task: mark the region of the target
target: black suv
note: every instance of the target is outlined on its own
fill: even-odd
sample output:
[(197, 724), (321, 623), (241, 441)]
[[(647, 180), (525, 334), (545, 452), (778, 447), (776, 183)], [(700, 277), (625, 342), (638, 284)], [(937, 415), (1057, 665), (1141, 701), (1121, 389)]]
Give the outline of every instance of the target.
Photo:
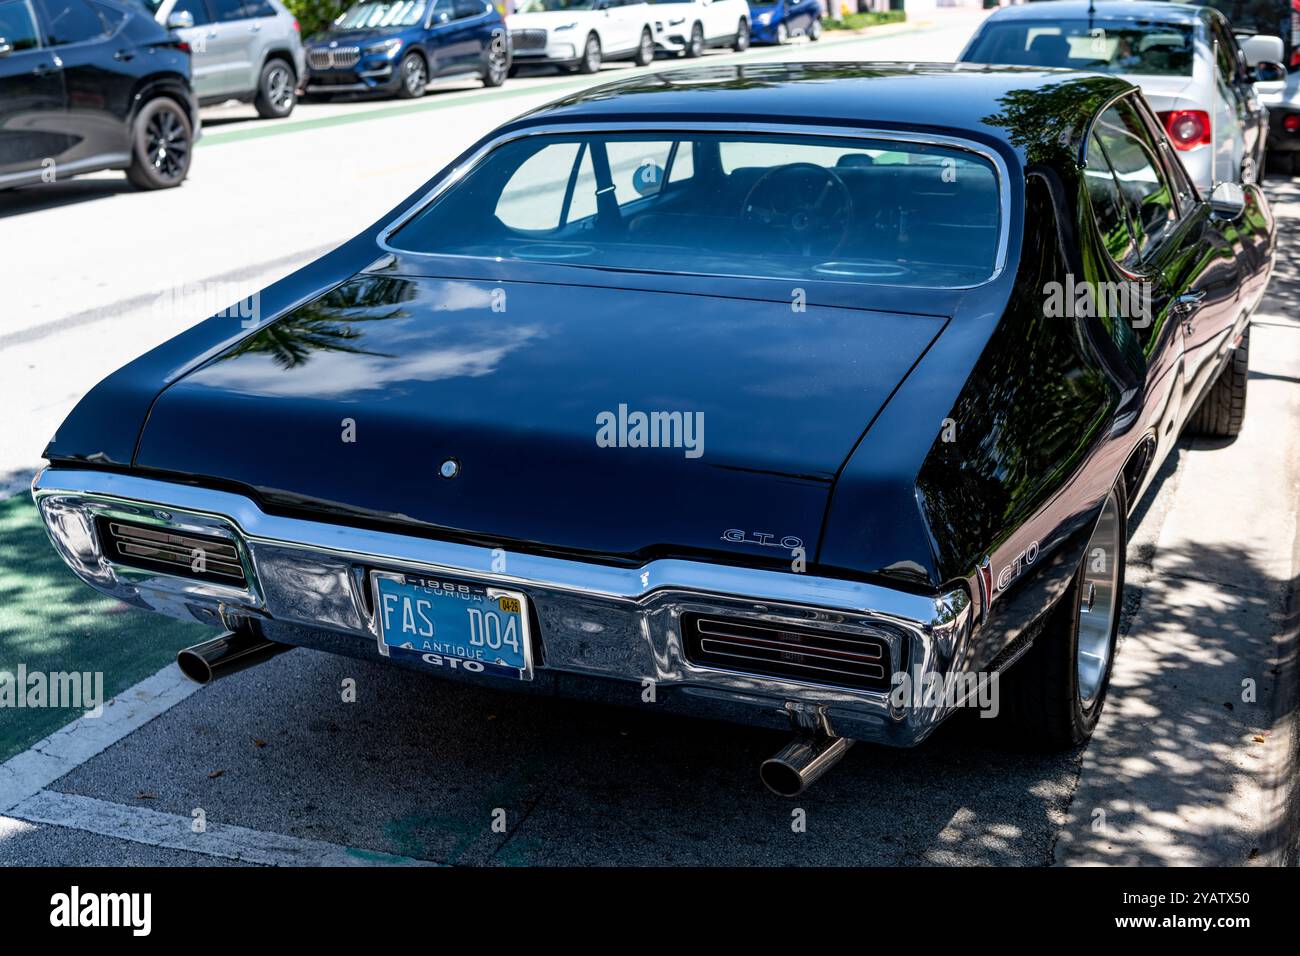
[(0, 0), (0, 189), (32, 183), (59, 181), (75, 175), (107, 169), (123, 169), (138, 188), (153, 189), (178, 186), (187, 174), (199, 128), (198, 106), (190, 82), (190, 53), (187, 45), (127, 0)]

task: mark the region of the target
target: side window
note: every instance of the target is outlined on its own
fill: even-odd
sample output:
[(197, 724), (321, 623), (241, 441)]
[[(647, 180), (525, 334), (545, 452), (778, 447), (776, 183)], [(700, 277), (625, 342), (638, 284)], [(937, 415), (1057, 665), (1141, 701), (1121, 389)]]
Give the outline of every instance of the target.
[(453, 0), (435, 0), (431, 10), (430, 23), (434, 24), (446, 22), (454, 18)]
[(120, 8), (106, 3), (97, 2), (97, 0), (90, 0), (91, 5), (103, 21), (109, 34), (114, 33), (127, 17), (127, 13)]
[(669, 184), (684, 182), (692, 178), (694, 174), (693, 153), (693, 143), (689, 141), (679, 142), (676, 152), (672, 158), (671, 166), (668, 172), (668, 180)]
[(27, 0), (6, 0), (0, 3), (0, 36), (4, 37), (10, 45), (13, 52), (34, 49), (39, 46), (38, 33), (34, 14)]
[(1118, 186), (1103, 148), (1094, 132), (1089, 141), (1084, 178), (1092, 208), (1100, 234), (1111, 258), (1120, 263), (1130, 263), (1135, 250), (1134, 242), (1124, 211)]
[(246, 2), (246, 0), (208, 0), (212, 10), (213, 19), (218, 22), (229, 22), (250, 19), (257, 15), (254, 11), (258, 5), (256, 2)]
[(1238, 61), (1238, 49), (1235, 39), (1216, 22), (1212, 25), (1211, 34), (1212, 39), (1217, 42), (1216, 61), (1216, 69), (1221, 79), (1230, 86), (1236, 85), (1241, 78)]
[(481, 16), (486, 10), (485, 3), (481, 0), (453, 0), (452, 7), (452, 18), (458, 20)]
[(44, 6), (49, 24), (48, 41), (51, 46), (63, 45), (82, 42), (99, 38), (106, 34), (105, 25), (96, 12), (83, 0), (43, 0)]
[(207, 25), (212, 20), (204, 0), (177, 0), (171, 13), (188, 12), (192, 15), (195, 26)]
[(1134, 231), (1138, 258), (1145, 258), (1175, 227), (1177, 216), (1173, 190), (1161, 166), (1155, 141), (1130, 105), (1121, 102), (1105, 111), (1094, 125), (1094, 134), (1101, 143), (1113, 171), (1120, 191), (1122, 204)]

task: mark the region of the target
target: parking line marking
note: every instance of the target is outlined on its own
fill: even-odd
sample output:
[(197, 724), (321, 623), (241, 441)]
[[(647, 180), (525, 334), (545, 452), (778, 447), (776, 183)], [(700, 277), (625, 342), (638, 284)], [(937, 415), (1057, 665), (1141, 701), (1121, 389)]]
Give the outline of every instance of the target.
[[(42, 789), (11, 810), (12, 816), (22, 821), (65, 827), (141, 844), (268, 866), (439, 866), (433, 862), (220, 823), (206, 823), (203, 832), (193, 832), (194, 820), (180, 815), (114, 803), (95, 798)], [(13, 825), (0, 816), (0, 832)]]
[(0, 766), (0, 814), (4, 814), (35, 795), (60, 778), (196, 692), (200, 687), (184, 676), (173, 662), (106, 702), (101, 717), (80, 716)]

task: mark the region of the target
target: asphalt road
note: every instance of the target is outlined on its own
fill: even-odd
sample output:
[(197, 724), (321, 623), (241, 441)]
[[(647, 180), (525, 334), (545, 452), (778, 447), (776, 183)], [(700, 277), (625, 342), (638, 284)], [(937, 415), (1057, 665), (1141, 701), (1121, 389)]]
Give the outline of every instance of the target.
[[(983, 720), (965, 714), (913, 752), (861, 746), (796, 802), (772, 797), (757, 783), (757, 764), (785, 742), (781, 734), (612, 707), (509, 695), (300, 649), (196, 691), (168, 668), (119, 698), (99, 721), (81, 720), (0, 767), (0, 864), (434, 863), (455, 864), (1082, 864), (1104, 862), (1276, 863), (1289, 849), (1295, 673), (1285, 664), (1295, 641), (1300, 439), (1300, 265), (1292, 256), (1300, 233), (1300, 188), (1295, 181), (1271, 180), (1283, 232), (1279, 272), (1255, 325), (1248, 427), (1235, 443), (1184, 442), (1138, 510), (1132, 527), (1123, 637), (1110, 701), (1091, 747), (1052, 757), (1016, 752)], [(301, 107), (288, 124), (257, 123), (236, 108), (215, 113), (189, 183), (167, 194), (133, 194), (109, 176), (0, 196), (10, 299), (0, 330), (0, 479), (14, 489), (29, 478), (44, 442), (73, 401), (109, 370), (214, 310), (166, 313), (153, 306), (160, 295), (198, 281), (227, 284), (235, 300), (372, 222), (477, 136), (513, 115), (586, 81), (551, 77), (513, 80), (500, 92), (444, 92), (412, 106), (372, 103)], [(877, 38), (831, 39), (750, 58), (945, 59), (955, 55), (975, 21), (964, 17), (924, 30)], [(1255, 681), (1256, 700), (1242, 701), (1242, 680)], [(0, 582), (23, 574), (11, 557)]]

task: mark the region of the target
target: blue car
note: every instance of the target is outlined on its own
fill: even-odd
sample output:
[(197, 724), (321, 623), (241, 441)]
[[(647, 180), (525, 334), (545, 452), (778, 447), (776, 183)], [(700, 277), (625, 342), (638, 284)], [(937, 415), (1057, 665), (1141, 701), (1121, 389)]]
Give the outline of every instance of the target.
[(818, 40), (822, 32), (822, 9), (819, 0), (778, 0), (774, 3), (750, 4), (753, 21), (751, 29), (752, 41), (758, 44), (783, 44), (791, 38), (805, 35), (812, 41)]
[(311, 38), (307, 44), (308, 79), (305, 92), (313, 98), (342, 93), (389, 93), (405, 99), (422, 96), (431, 80), (478, 76), (488, 88), (502, 85), (509, 73), (511, 55), (503, 16), (489, 0), (396, 0), (392, 2), (368, 1), (354, 4), (336, 19), (331, 29)]

